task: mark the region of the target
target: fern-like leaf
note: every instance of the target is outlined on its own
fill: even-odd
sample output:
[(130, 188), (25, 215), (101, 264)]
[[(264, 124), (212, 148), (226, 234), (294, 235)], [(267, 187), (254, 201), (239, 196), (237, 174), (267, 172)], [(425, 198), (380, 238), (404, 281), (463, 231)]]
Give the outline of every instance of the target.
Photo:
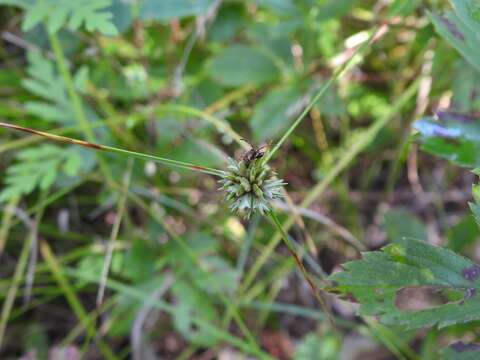
[(81, 154), (76, 147), (64, 148), (49, 144), (45, 144), (36, 147), (28, 148), (18, 152), (16, 156), (16, 163), (8, 167), (4, 181), (4, 187), (0, 194), (0, 202), (6, 201), (15, 197), (28, 194), (37, 189), (45, 190), (51, 187), (55, 182), (59, 176), (64, 175), (70, 177), (77, 175), (80, 170), (85, 164)]
[(106, 10), (111, 4), (111, 0), (34, 0), (30, 1), (24, 0), (0, 0), (0, 4), (17, 6), (25, 10), (25, 17), (22, 26), (23, 31), (27, 31), (43, 22), (46, 24), (48, 31), (52, 34), (58, 31), (62, 26), (66, 25), (73, 30), (77, 30), (84, 26), (86, 30), (92, 32), (97, 31), (105, 35), (113, 36), (119, 34), (112, 20), (112, 13)]
[[(30, 77), (21, 81), (24, 87), (42, 100), (34, 100), (26, 102), (26, 109), (31, 113), (43, 119), (58, 123), (64, 125), (71, 125), (75, 123), (75, 116), (73, 108), (63, 81), (61, 77), (57, 72), (53, 62), (44, 57), (38, 51), (31, 51), (27, 54), (29, 66), (27, 71)], [(83, 90), (88, 74), (88, 69), (84, 67), (79, 69), (74, 76), (74, 82), (76, 87), (79, 92)]]

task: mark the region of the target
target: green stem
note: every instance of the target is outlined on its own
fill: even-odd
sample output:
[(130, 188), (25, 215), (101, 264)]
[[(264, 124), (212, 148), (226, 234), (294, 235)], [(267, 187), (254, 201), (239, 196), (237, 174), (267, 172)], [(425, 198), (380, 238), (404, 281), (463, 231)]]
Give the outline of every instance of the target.
[(67, 66), (65, 57), (59, 40), (56, 34), (49, 33), (49, 40), (53, 50), (58, 67), (60, 73), (65, 83), (66, 89), (72, 103), (74, 112), (77, 119), (88, 141), (95, 142), (94, 133), (90, 127), (82, 106), (81, 100), (78, 95), (75, 89), (73, 80)]
[(293, 132), (313, 107), (320, 99), (335, 81), (343, 76), (353, 65), (358, 54), (363, 53), (372, 43), (379, 32), (379, 30), (373, 31), (368, 40), (363, 43), (353, 54), (350, 58), (334, 71), (333, 75), (330, 78), (319, 90), (307, 106), (286, 131), (285, 133), (270, 151), (263, 157), (263, 164), (267, 164), (267, 163), (279, 149), (287, 139)]
[(294, 245), (290, 240), (287, 233), (284, 230), (279, 220), (274, 211), (270, 211), (269, 215), (275, 225), (288, 249), (295, 261), (299, 269), (302, 273), (305, 279), (309, 285), (316, 299), (320, 305), (322, 309), (327, 316), (329, 321), (333, 328), (336, 328), (335, 322), (332, 314), (327, 304), (323, 298), (318, 288), (310, 275), (303, 264), (301, 257), (297, 252)]
[(36, 235), (31, 232), (30, 233), (24, 242), (14, 273), (12, 277), (12, 281), (4, 301), (0, 317), (0, 349), (1, 349), (6, 328), (16, 297), (18, 289), (22, 280), (22, 276), (27, 266), (28, 258), (32, 241), (32, 237)]
[(197, 165), (181, 161), (174, 160), (170, 159), (147, 154), (122, 149), (108, 146), (102, 146), (103, 150), (114, 152), (143, 159), (152, 160), (156, 162), (171, 166), (204, 173), (216, 176), (223, 177), (224, 171), (212, 168), (201, 165)]
[[(75, 116), (85, 135), (88, 141), (95, 142), (96, 140), (93, 132), (88, 121), (83, 108), (81, 99), (78, 95), (76, 91), (72, 77), (68, 68), (66, 60), (59, 40), (56, 34), (47, 31), (49, 34), (49, 40), (54, 53), (58, 68), (64, 82), (74, 110)], [(107, 165), (99, 155), (98, 159), (100, 168), (103, 174), (110, 183), (113, 179)]]
[(93, 143), (58, 135), (36, 130), (16, 125), (0, 122), (0, 127), (17, 130), (45, 137), (51, 140), (64, 143), (68, 143), (85, 147), (90, 149), (106, 151), (143, 159), (152, 160), (167, 165), (190, 170), (197, 171), (216, 176), (222, 177), (225, 173), (220, 170), (203, 166), (156, 156), (122, 149)]

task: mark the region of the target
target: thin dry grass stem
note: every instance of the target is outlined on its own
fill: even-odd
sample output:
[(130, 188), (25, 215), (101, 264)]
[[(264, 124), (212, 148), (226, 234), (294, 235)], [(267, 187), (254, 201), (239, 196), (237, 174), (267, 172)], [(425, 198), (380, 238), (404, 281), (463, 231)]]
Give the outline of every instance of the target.
[(130, 158), (128, 162), (127, 169), (124, 175), (122, 191), (120, 195), (121, 197), (117, 207), (117, 211), (111, 233), (109, 243), (108, 243), (105, 257), (96, 301), (97, 309), (101, 307), (105, 291), (110, 267), (113, 255), (113, 252), (116, 240), (118, 236), (119, 231), (124, 212), (125, 212), (127, 195), (130, 183), (133, 165), (134, 161)]
[(130, 341), (132, 349), (132, 355), (134, 360), (141, 360), (145, 358), (145, 350), (143, 332), (144, 325), (152, 309), (155, 302), (160, 300), (164, 296), (174, 283), (175, 277), (170, 273), (165, 276), (165, 279), (159, 289), (153, 292), (150, 297), (145, 300), (135, 317), (132, 327), (130, 337)]
[[(338, 236), (360, 253), (361, 252), (366, 250), (365, 245), (349, 231), (328, 217), (320, 213), (310, 209), (298, 207), (295, 206), (295, 210), (302, 216), (313, 220), (318, 222), (326, 227), (330, 231), (334, 234)], [(274, 201), (274, 207), (283, 211), (287, 212), (291, 211), (290, 205), (284, 203), (280, 201)]]
[(15, 301), (18, 290), (22, 281), (22, 277), (27, 267), (28, 259), (32, 246), (34, 236), (36, 236), (36, 228), (33, 220), (23, 212), (18, 210), (18, 208), (15, 208), (11, 211), (29, 228), (29, 232), (24, 243), (12, 277), (11, 283), (2, 306), (0, 317), (0, 351), (2, 346), (8, 321)]
[(17, 206), (19, 201), (19, 197), (13, 197), (6, 205), (3, 210), (3, 214), (2, 221), (0, 227), (0, 259), (4, 249), (7, 241), (10, 228), (13, 226), (13, 220), (14, 210)]
[(362, 44), (354, 48), (346, 50), (344, 53), (344, 59), (334, 71), (332, 75), (329, 79), (317, 92), (310, 102), (295, 120), (271, 150), (265, 156), (262, 160), (263, 164), (267, 164), (268, 162), (298, 126), (314, 106), (326, 92), (335, 81), (343, 76), (350, 68), (354, 63), (357, 54), (361, 54), (375, 42), (385, 35), (388, 30), (388, 25), (383, 25), (373, 31), (368, 39)]
[(88, 344), (88, 339), (93, 339), (101, 352), (103, 357), (110, 360), (114, 360), (118, 359), (117, 357), (107, 344), (102, 341), (98, 335), (97, 330), (88, 314), (80, 300), (77, 294), (64, 273), (62, 265), (57, 258), (46, 241), (42, 241), (40, 244), (40, 251), (45, 262), (66, 299), (72, 310), (77, 318), (83, 325), (86, 330), (87, 335), (85, 344)]
[(333, 329), (336, 329), (335, 321), (332, 313), (322, 295), (319, 288), (316, 285), (314, 281), (304, 266), (301, 258), (298, 254), (293, 243), (289, 239), (288, 234), (284, 231), (282, 226), (280, 222), (275, 213), (272, 210), (269, 214), (275, 225), (282, 236), (282, 238), (288, 249), (295, 261), (297, 266), (301, 272), (311, 289), (314, 295), (320, 306), (324, 312), (327, 316), (329, 322)]
[(49, 133), (3, 122), (0, 122), (0, 127), (7, 128), (29, 133), (47, 138), (50, 140), (63, 143), (67, 143), (84, 147), (95, 150), (98, 150), (121, 154), (127, 156), (150, 160), (170, 166), (196, 171), (220, 177), (223, 175), (223, 171), (207, 167), (161, 157), (122, 149), (104, 145), (101, 145), (85, 141)]

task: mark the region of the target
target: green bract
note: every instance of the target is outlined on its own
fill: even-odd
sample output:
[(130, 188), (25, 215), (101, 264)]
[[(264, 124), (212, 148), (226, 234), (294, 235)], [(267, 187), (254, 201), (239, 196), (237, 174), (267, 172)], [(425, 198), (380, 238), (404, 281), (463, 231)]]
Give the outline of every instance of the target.
[(245, 161), (243, 160), (239, 161), (229, 158), (229, 165), (225, 174), (220, 181), (223, 186), (220, 188), (226, 192), (225, 200), (230, 204), (230, 209), (235, 213), (245, 218), (249, 218), (251, 214), (258, 211), (263, 215), (271, 209), (270, 201), (282, 197), (281, 189), (286, 183), (281, 179), (277, 179), (274, 171), (266, 165), (262, 165), (260, 160)]

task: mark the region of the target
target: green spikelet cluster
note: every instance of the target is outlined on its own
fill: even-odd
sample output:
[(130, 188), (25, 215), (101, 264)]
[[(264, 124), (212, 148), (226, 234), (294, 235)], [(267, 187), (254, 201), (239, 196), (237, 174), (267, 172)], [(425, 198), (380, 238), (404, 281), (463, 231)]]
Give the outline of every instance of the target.
[(286, 183), (281, 179), (275, 179), (275, 173), (266, 165), (262, 165), (260, 160), (245, 161), (243, 160), (239, 161), (229, 158), (229, 165), (225, 174), (220, 182), (223, 186), (220, 188), (226, 192), (225, 200), (230, 204), (230, 209), (235, 213), (247, 219), (254, 213), (258, 211), (263, 214), (271, 209), (270, 201), (282, 197), (281, 189)]

